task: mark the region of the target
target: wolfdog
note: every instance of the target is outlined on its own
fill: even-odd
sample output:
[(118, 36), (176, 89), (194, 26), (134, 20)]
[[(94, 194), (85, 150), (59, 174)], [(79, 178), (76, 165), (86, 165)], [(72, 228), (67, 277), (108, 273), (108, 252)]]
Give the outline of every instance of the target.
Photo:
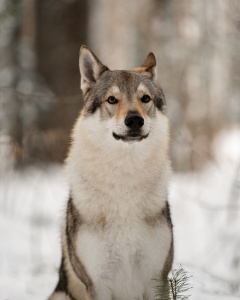
[(69, 196), (61, 236), (62, 258), (59, 273), (59, 281), (49, 300), (117, 300), (154, 299), (156, 280), (165, 278), (172, 267), (173, 255), (173, 234), (168, 197), (168, 185), (171, 172), (171, 163), (169, 157), (169, 125), (166, 113), (166, 104), (163, 92), (157, 82), (155, 57), (153, 53), (149, 53), (143, 65), (130, 71), (120, 70), (110, 71), (87, 46), (81, 46), (79, 60), (81, 79), (81, 87), (84, 98), (84, 106), (72, 132), (72, 143), (65, 164), (65, 169), (69, 187)]

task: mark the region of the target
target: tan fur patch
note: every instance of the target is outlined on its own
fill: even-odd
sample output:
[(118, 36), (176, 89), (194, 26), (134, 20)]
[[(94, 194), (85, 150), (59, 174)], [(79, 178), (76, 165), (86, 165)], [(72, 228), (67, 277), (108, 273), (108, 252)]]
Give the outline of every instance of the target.
[(147, 72), (147, 67), (137, 67), (133, 69), (133, 71), (142, 73), (143, 72)]
[(86, 117), (87, 113), (86, 108), (84, 105), (81, 111), (80, 110), (79, 119), (82, 115), (82, 117)]
[(134, 102), (136, 109), (145, 120), (147, 116), (142, 103), (136, 98), (134, 101)]
[(117, 124), (121, 119), (125, 119), (125, 118), (130, 108), (128, 103), (127, 101), (123, 99), (124, 100), (119, 101), (119, 102), (116, 114), (116, 118)]

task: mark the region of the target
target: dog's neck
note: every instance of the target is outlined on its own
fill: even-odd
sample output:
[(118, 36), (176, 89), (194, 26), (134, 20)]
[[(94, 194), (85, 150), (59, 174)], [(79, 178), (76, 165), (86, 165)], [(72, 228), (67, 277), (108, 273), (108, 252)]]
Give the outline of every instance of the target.
[[(134, 143), (129, 145), (122, 141), (116, 141), (110, 135), (109, 140), (104, 141), (100, 139), (95, 140), (86, 132), (84, 127), (77, 124), (74, 130), (73, 135), (75, 138), (66, 161), (66, 170), (71, 192), (78, 198), (91, 197), (92, 199), (103, 198), (105, 202), (113, 198), (120, 202), (123, 198), (127, 200), (154, 197), (158, 202), (160, 197), (166, 202), (169, 176), (171, 172), (170, 161), (168, 157), (168, 142), (162, 144), (162, 141), (156, 142), (156, 138), (153, 137), (153, 143), (149, 138), (143, 141)], [(149, 195), (149, 190), (153, 191), (153, 195)]]

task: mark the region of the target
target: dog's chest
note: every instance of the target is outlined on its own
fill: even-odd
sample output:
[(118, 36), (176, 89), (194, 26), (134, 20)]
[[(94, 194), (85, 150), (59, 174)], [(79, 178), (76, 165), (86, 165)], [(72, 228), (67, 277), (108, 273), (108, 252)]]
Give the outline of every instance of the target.
[(89, 274), (92, 279), (100, 299), (134, 299), (137, 297), (142, 298), (142, 294), (148, 290), (154, 283), (153, 279), (157, 279), (163, 267), (170, 245), (170, 231), (168, 227), (165, 223), (155, 228), (151, 228), (141, 224), (123, 224), (120, 222), (115, 222), (112, 227), (105, 231), (83, 230), (78, 233), (77, 246), (78, 255), (84, 263)]
[[(147, 293), (154, 283), (153, 279), (158, 278), (164, 266), (171, 242), (171, 231), (165, 220), (158, 220), (156, 224), (149, 224), (146, 217), (158, 215), (164, 207), (167, 197), (167, 172), (159, 171), (153, 163), (147, 167), (141, 162), (133, 164), (133, 157), (123, 164), (120, 157), (115, 163), (109, 164), (98, 158), (94, 164), (84, 160), (80, 171), (71, 177), (71, 187), (75, 204), (83, 219), (83, 225), (79, 230), (76, 241), (77, 255), (83, 263), (89, 276), (92, 280), (97, 296), (96, 300), (121, 300), (142, 299), (142, 294)], [(149, 300), (153, 299), (149, 294)]]

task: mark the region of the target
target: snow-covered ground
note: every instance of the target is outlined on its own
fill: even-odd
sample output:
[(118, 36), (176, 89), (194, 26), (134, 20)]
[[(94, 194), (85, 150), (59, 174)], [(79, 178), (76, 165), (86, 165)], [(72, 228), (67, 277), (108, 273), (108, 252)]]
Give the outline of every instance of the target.
[[(176, 269), (180, 264), (187, 270), (193, 274), (192, 282), (194, 285), (191, 300), (229, 300), (240, 299), (240, 138), (240, 130), (225, 131), (216, 139), (213, 146), (215, 154), (214, 159), (209, 162), (203, 171), (196, 173), (174, 174), (170, 190), (170, 200), (174, 225), (175, 243), (175, 265)], [(62, 169), (60, 165), (47, 165), (49, 166), (28, 167), (24, 170), (9, 172), (0, 178), (0, 300), (45, 300), (55, 286), (57, 278), (57, 270), (60, 258), (59, 219), (67, 197), (67, 186), (64, 180)]]

